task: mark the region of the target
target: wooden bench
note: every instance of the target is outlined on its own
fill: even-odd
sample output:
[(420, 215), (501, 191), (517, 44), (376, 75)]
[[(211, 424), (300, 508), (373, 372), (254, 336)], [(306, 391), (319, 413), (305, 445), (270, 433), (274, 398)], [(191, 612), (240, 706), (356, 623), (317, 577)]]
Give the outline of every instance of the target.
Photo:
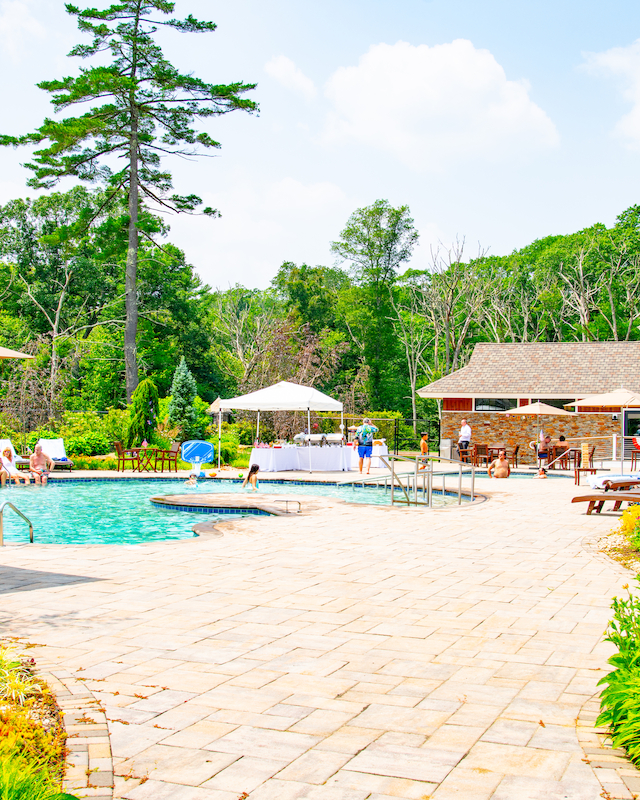
[(606, 501), (612, 501), (614, 504), (613, 511), (618, 511), (624, 501), (630, 504), (640, 504), (640, 492), (621, 492), (597, 493), (580, 496), (572, 498), (572, 503), (584, 502), (588, 502), (587, 515), (590, 515), (594, 511), (600, 514)]

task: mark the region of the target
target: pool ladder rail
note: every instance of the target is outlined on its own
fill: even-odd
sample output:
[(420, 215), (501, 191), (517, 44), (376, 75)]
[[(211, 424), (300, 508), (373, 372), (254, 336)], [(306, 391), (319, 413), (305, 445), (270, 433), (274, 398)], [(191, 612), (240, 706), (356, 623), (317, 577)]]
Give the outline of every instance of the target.
[(31, 520), (10, 501), (4, 501), (0, 506), (0, 547), (4, 545), (3, 536), (4, 512), (6, 507), (10, 508), (24, 520), (28, 523), (29, 529), (30, 543), (34, 543), (34, 539), (33, 526)]
[[(454, 465), (457, 471), (457, 504), (462, 505), (462, 487), (463, 475), (471, 477), (469, 495), (472, 501), (475, 497), (475, 469), (473, 465), (437, 456), (419, 456), (413, 457), (394, 455), (378, 456), (388, 469), (390, 474), (386, 475), (372, 476), (352, 481), (343, 481), (340, 485), (352, 485), (354, 489), (357, 485), (374, 484), (379, 485), (383, 482), (385, 490), (390, 489), (391, 504), (424, 505), (433, 508), (434, 477), (442, 476), (442, 489), (435, 493), (444, 496), (453, 492), (445, 486), (446, 476), (451, 477), (451, 472), (434, 472), (433, 467), (435, 462)], [(412, 471), (396, 471), (396, 462), (409, 462), (413, 467)], [(403, 490), (398, 499), (398, 490)], [(402, 481), (406, 478), (406, 484)]]

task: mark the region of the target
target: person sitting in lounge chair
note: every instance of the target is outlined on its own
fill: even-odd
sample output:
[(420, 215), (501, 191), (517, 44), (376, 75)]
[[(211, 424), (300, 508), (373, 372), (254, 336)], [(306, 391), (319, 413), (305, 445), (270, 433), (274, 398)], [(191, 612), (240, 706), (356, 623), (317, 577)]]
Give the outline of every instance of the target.
[(2, 468), (7, 474), (9, 480), (13, 479), (18, 485), (22, 479), (25, 485), (30, 485), (30, 479), (28, 475), (24, 473), (20, 473), (15, 465), (11, 449), (7, 447), (4, 450), (1, 458)]
[(35, 484), (47, 485), (49, 472), (55, 468), (55, 464), (52, 458), (43, 452), (41, 443), (39, 443), (35, 445), (34, 452), (30, 457), (29, 462), (30, 472), (34, 479)]

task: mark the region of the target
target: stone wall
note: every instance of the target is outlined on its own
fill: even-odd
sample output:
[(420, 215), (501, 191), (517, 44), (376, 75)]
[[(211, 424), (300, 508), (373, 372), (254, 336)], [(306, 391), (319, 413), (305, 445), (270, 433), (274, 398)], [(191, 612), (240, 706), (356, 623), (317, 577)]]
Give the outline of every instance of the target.
[[(513, 414), (505, 415), (492, 412), (442, 412), (441, 438), (451, 438), (457, 443), (462, 418), (466, 418), (472, 430), (472, 443), (485, 444), (504, 443), (509, 449), (519, 445), (518, 464), (535, 465), (534, 453), (529, 447), (529, 442), (538, 440), (538, 423), (543, 431), (556, 438), (563, 434), (568, 440), (577, 437), (610, 435), (614, 433), (620, 434), (621, 424), (619, 420), (612, 420), (612, 415), (600, 413), (579, 414), (578, 416), (543, 416), (517, 415), (517, 409)], [(595, 458), (611, 458), (611, 439), (589, 443), (596, 445)], [(579, 442), (571, 442), (571, 446), (579, 446)]]

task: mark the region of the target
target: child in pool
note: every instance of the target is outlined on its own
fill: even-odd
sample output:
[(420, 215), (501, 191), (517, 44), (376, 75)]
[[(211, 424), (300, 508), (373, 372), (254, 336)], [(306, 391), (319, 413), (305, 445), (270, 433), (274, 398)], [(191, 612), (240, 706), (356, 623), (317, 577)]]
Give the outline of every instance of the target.
[(197, 482), (197, 477), (196, 473), (191, 473), (188, 480), (186, 481), (184, 485), (190, 487), (195, 487), (198, 485)]
[(541, 467), (538, 471), (538, 472), (534, 477), (534, 479), (547, 479), (547, 473), (546, 469)]
[(250, 484), (254, 492), (257, 491), (259, 464), (253, 464), (250, 468), (249, 472), (245, 478), (242, 485), (243, 488)]

